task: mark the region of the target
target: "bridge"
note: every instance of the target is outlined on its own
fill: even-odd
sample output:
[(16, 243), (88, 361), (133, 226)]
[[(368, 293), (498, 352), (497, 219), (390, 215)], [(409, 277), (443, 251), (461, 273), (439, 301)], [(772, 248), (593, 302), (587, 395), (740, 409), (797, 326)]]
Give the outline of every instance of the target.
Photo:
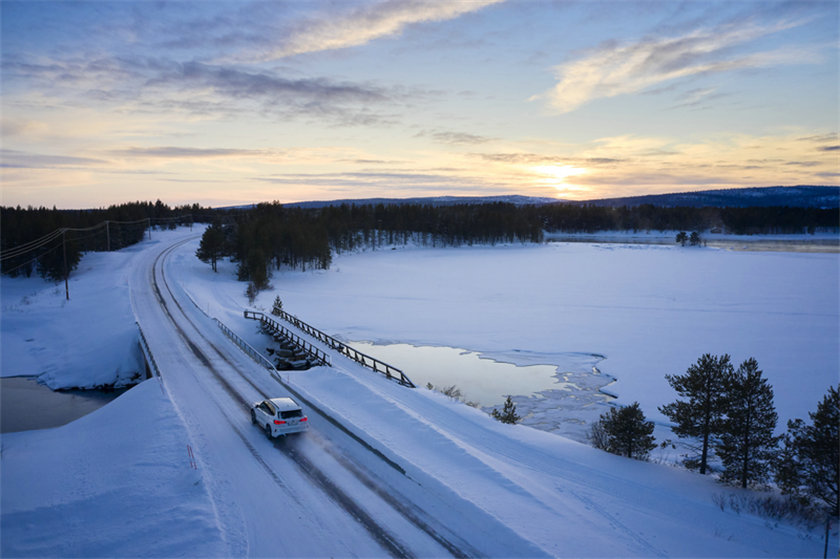
[[(275, 316), (348, 358), (381, 375), (411, 389), (416, 387), (403, 371), (380, 360), (359, 351), (339, 340), (308, 324), (295, 316), (280, 310)], [(262, 327), (276, 339), (285, 341), (289, 345), (304, 353), (312, 360), (322, 365), (330, 366), (329, 356), (321, 349), (292, 331), (270, 316), (258, 311), (244, 310), (245, 318), (261, 321)]]

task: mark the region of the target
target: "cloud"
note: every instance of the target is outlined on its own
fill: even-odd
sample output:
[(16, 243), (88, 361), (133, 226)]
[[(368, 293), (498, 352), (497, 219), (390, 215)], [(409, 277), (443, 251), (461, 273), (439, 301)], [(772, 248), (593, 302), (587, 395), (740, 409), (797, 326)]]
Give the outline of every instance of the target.
[(430, 137), (440, 143), (456, 145), (472, 145), (484, 143), (492, 141), (492, 138), (461, 132), (442, 130), (421, 131), (415, 136), (420, 137)]
[(7, 83), (13, 81), (25, 91), (36, 91), (46, 99), (55, 99), (80, 106), (118, 106), (121, 111), (183, 113), (202, 116), (234, 116), (243, 112), (275, 114), (288, 118), (304, 115), (313, 115), (339, 124), (360, 125), (387, 123), (392, 117), (381, 112), (385, 105), (392, 104), (423, 93), (408, 91), (402, 88), (385, 88), (373, 84), (320, 77), (300, 77), (290, 78), (272, 70), (250, 70), (224, 65), (216, 65), (193, 61), (181, 62), (159, 57), (128, 56), (99, 58), (88, 60), (77, 58), (31, 62), (24, 56), (7, 55), (3, 59), (2, 70)]
[(13, 119), (0, 119), (0, 134), (5, 137), (20, 136), (37, 136), (49, 131), (49, 125), (45, 122), (39, 120)]
[(568, 164), (587, 167), (608, 166), (614, 165), (625, 161), (624, 159), (612, 157), (590, 157), (559, 155), (548, 155), (536, 153), (515, 152), (513, 153), (478, 153), (473, 155), (487, 161), (518, 165), (559, 165)]
[(801, 141), (819, 143), (833, 143), (837, 142), (840, 138), (840, 134), (833, 132), (829, 133), (802, 137), (797, 140)]
[(385, 97), (380, 90), (348, 82), (337, 82), (324, 78), (289, 79), (265, 73), (246, 72), (232, 68), (213, 66), (195, 62), (189, 62), (181, 65), (174, 75), (165, 75), (155, 80), (150, 80), (150, 84), (168, 80), (173, 80), (180, 83), (194, 84), (198, 87), (210, 87), (230, 98), (262, 98), (273, 99), (295, 97), (302, 97), (309, 100), (326, 101), (352, 101), (371, 102), (382, 101)]
[(263, 156), (267, 153), (262, 150), (230, 149), (231, 148), (198, 148), (163, 146), (155, 147), (134, 147), (111, 150), (110, 153), (117, 156), (151, 158), (176, 159), (191, 159), (233, 157)]
[(50, 154), (41, 154), (9, 149), (0, 149), (0, 167), (9, 168), (46, 169), (73, 167), (96, 165), (100, 165), (108, 163), (101, 159)]
[[(704, 74), (727, 72), (744, 69), (814, 61), (814, 54), (790, 48), (759, 52), (737, 53), (739, 48), (768, 35), (800, 25), (804, 22), (782, 22), (775, 25), (726, 25), (713, 29), (700, 29), (682, 36), (649, 38), (629, 44), (606, 43), (578, 59), (555, 67), (559, 81), (556, 86), (545, 94), (533, 96), (531, 100), (546, 99), (553, 108), (562, 113), (569, 112), (594, 99), (635, 93), (671, 80)], [(695, 102), (714, 95), (714, 90), (698, 89), (691, 92), (686, 101)]]
[(441, 1), (437, 0), (386, 0), (370, 5), (362, 6), (336, 16), (332, 15), (309, 19), (291, 28), (287, 37), (282, 41), (280, 46), (265, 56), (266, 60), (277, 59), (301, 54), (359, 46), (379, 38), (395, 35), (411, 24), (449, 20), (504, 0)]

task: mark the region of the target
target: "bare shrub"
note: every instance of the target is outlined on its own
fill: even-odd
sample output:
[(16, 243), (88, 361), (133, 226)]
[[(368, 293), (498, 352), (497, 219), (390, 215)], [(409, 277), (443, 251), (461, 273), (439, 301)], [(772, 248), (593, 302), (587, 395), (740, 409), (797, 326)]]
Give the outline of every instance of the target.
[(609, 437), (601, 421), (597, 421), (599, 422), (593, 423), (587, 436), (588, 439), (593, 447), (598, 449), (605, 450), (609, 447)]
[(811, 530), (825, 522), (825, 512), (806, 504), (800, 500), (775, 494), (759, 494), (744, 492), (738, 493), (716, 493), (712, 495), (712, 501), (724, 512), (727, 508), (740, 515), (741, 513), (750, 514), (801, 527)]

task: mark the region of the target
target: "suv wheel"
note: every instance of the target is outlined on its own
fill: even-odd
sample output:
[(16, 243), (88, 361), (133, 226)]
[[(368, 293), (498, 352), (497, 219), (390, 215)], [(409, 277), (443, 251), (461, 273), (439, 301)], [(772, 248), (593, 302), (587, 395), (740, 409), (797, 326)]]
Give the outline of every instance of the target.
[(270, 439), (272, 439), (273, 438), (271, 428), (269, 424), (267, 423), (264, 430), (265, 430), (266, 436)]
[(256, 417), (255, 410), (251, 409), (251, 413), (250, 411), (251, 416), (252, 424), (256, 424), (257, 422)]

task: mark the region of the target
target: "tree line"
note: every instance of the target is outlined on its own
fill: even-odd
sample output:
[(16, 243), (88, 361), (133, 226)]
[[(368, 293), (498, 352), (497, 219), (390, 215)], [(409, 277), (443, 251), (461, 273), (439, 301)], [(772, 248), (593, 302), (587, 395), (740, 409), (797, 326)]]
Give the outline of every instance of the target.
[[(748, 358), (735, 370), (728, 355), (719, 356), (704, 354), (681, 375), (666, 375), (666, 379), (679, 396), (678, 400), (660, 407), (660, 411), (673, 422), (672, 430), (677, 436), (697, 442), (694, 454), (684, 458), (684, 465), (703, 474), (709, 472), (713, 454), (720, 461), (720, 481), (745, 488), (763, 485), (772, 478), (783, 493), (804, 504), (817, 503), (834, 516), (840, 515), (840, 387), (831, 387), (810, 417), (810, 424), (799, 418), (788, 422), (787, 433), (776, 436), (777, 414), (773, 404), (774, 393), (754, 358)], [(609, 408), (592, 427), (589, 439), (595, 447), (632, 458), (645, 459), (656, 446), (653, 435), (654, 423), (646, 420), (637, 401), (628, 406)]]
[[(442, 205), (422, 203), (388, 204), (345, 204), (315, 208), (290, 207), (274, 202), (247, 208), (203, 208), (196, 204), (172, 208), (159, 201), (118, 204), (104, 209), (74, 210), (0, 207), (0, 249), (4, 255), (0, 267), (3, 274), (28, 276), (35, 272), (49, 279), (61, 279), (65, 272), (65, 250), (67, 266), (73, 271), (84, 251), (115, 250), (141, 240), (145, 226), (141, 222), (174, 227), (180, 214), (211, 224), (203, 239), (198, 255), (215, 268), (218, 258), (231, 257), (238, 263), (238, 277), (259, 289), (266, 286), (272, 270), (285, 265), (294, 268), (329, 268), (332, 254), (364, 247), (412, 243), (434, 246), (542, 241), (544, 231), (589, 232), (608, 230), (717, 230), (739, 234), (766, 233), (805, 233), (823, 229), (837, 230), (838, 209), (792, 208), (725, 208), (659, 207), (651, 205), (616, 207), (563, 203), (535, 205), (516, 205), (504, 202)], [(35, 242), (62, 228), (80, 229), (40, 243)], [(92, 229), (106, 222), (111, 222), (106, 229)], [(14, 250), (29, 246), (35, 247), (32, 251)]]
[(286, 266), (294, 269), (329, 268), (333, 254), (364, 247), (413, 243), (430, 246), (450, 246), (520, 242), (542, 242), (544, 231), (589, 232), (605, 230), (719, 230), (737, 233), (803, 233), (825, 228), (837, 228), (837, 211), (806, 208), (665, 208), (651, 206), (617, 207), (571, 204), (517, 205), (501, 202), (474, 204), (435, 205), (418, 203), (361, 205), (345, 204), (315, 208), (288, 207), (276, 202), (261, 204), (249, 209), (204, 211), (211, 224), (201, 241), (197, 256), (216, 270), (218, 259), (228, 257), (237, 262), (237, 276), (257, 290), (267, 287), (271, 271)]
[(543, 238), (541, 221), (528, 219), (528, 215), (515, 205), (502, 203), (439, 206), (415, 204), (383, 205), (340, 205), (314, 209), (288, 207), (276, 203), (260, 204), (251, 210), (220, 213), (215, 217), (202, 238), (196, 253), (199, 259), (210, 264), (215, 271), (219, 259), (229, 257), (237, 263), (237, 277), (259, 289), (267, 287), (271, 271), (285, 266), (294, 269), (326, 269), (330, 267), (333, 252), (340, 253), (362, 247), (414, 243), (431, 246), (457, 246), (467, 244), (495, 244), (505, 242), (540, 242)]
[(182, 222), (179, 216), (186, 216), (201, 209), (196, 205), (171, 208), (159, 201), (153, 202), (135, 202), (111, 206), (104, 209), (74, 210), (61, 210), (42, 207), (0, 207), (0, 272), (7, 275), (30, 277), (34, 272), (46, 279), (59, 280), (77, 268), (83, 252), (117, 250), (141, 241), (148, 225), (173, 228)]
[(840, 222), (838, 209), (783, 207), (748, 207), (744, 208), (726, 207), (661, 207), (650, 205), (611, 207), (606, 206), (565, 204), (561, 203), (534, 207), (534, 215), (544, 222), (543, 226), (547, 231), (588, 232), (615, 230), (651, 231), (678, 231), (682, 230), (709, 231), (717, 230), (734, 234), (790, 234), (811, 233), (823, 229), (836, 230)]

